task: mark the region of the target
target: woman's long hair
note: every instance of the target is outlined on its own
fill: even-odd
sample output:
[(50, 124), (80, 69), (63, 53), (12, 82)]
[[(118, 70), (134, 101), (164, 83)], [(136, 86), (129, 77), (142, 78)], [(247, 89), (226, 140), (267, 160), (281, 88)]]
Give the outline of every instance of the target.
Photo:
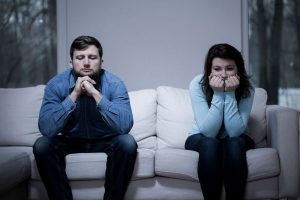
[(228, 44), (222, 43), (224, 44), (217, 44), (212, 46), (209, 50), (207, 54), (204, 66), (204, 74), (200, 82), (200, 84), (206, 96), (208, 104), (210, 107), (212, 101), (213, 91), (209, 84), (209, 75), (211, 74), (212, 68), (212, 62), (214, 58), (218, 58), (234, 60), (237, 67), (237, 73), (240, 78), (240, 83), (238, 87), (235, 91), (235, 96), (238, 103), (242, 98), (247, 98), (250, 94), (250, 90), (253, 89), (253, 88), (249, 81), (250, 77), (247, 73), (245, 69), (244, 62), (243, 58), (241, 54), (237, 49), (232, 46)]

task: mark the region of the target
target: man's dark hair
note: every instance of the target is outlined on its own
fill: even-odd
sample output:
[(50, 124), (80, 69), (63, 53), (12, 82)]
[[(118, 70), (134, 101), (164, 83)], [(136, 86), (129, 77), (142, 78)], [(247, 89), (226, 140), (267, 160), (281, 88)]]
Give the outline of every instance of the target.
[(202, 88), (205, 93), (207, 99), (210, 107), (210, 105), (213, 95), (213, 91), (209, 84), (209, 75), (211, 74), (212, 68), (212, 62), (214, 58), (218, 58), (234, 60), (237, 67), (237, 73), (240, 78), (240, 83), (238, 87), (235, 91), (235, 95), (238, 102), (241, 98), (245, 98), (249, 96), (250, 94), (250, 89), (252, 89), (253, 88), (249, 80), (251, 78), (247, 74), (244, 64), (244, 60), (241, 53), (235, 48), (228, 44), (224, 43), (222, 44), (217, 44), (212, 46), (209, 50), (207, 54), (204, 66), (204, 74), (201, 81), (200, 82)]
[(99, 54), (100, 58), (102, 58), (103, 54), (103, 50), (101, 45), (99, 41), (95, 38), (91, 36), (78, 36), (72, 43), (70, 49), (70, 58), (73, 59), (73, 55), (75, 50), (82, 50), (86, 49), (89, 45), (95, 45), (97, 47)]

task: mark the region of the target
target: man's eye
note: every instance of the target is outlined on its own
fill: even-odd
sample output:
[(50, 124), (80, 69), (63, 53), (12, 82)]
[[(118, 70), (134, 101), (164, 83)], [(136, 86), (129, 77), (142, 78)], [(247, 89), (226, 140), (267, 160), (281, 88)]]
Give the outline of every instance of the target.
[(91, 60), (97, 59), (97, 56), (89, 56), (89, 59), (93, 59)]
[(81, 60), (85, 57), (83, 56), (77, 56), (76, 59)]

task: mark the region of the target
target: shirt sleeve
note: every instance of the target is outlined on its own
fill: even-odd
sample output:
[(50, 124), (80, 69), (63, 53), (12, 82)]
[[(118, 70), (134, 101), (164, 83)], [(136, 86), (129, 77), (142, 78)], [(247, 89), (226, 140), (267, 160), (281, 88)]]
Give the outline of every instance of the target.
[(204, 93), (199, 82), (202, 78), (199, 76), (197, 77), (191, 81), (190, 86), (190, 93), (192, 106), (196, 123), (200, 132), (201, 133), (208, 137), (216, 137), (222, 125), (223, 118), (224, 98), (224, 93), (222, 92), (215, 92), (212, 99), (211, 106), (209, 107)]
[(112, 97), (108, 98), (104, 94), (101, 100), (97, 105), (97, 109), (101, 114), (106, 124), (112, 128), (116, 133), (121, 134), (128, 134), (131, 129), (133, 125), (133, 117), (130, 104), (128, 93), (126, 88), (123, 82), (120, 81), (115, 84), (114, 85), (114, 91), (111, 96)]
[(226, 131), (230, 137), (235, 137), (240, 135), (246, 131), (250, 113), (251, 111), (252, 106), (254, 97), (254, 90), (251, 90), (251, 94), (250, 96), (246, 98), (242, 98), (238, 105), (237, 103), (234, 92), (225, 92), (224, 118), (224, 123)]
[(54, 85), (47, 85), (45, 89), (44, 96), (40, 112), (39, 117), (38, 125), (41, 132), (44, 136), (54, 136), (61, 132), (65, 123), (72, 111), (76, 108), (76, 104), (72, 101), (69, 95), (63, 99), (59, 96), (59, 92), (56, 89)]

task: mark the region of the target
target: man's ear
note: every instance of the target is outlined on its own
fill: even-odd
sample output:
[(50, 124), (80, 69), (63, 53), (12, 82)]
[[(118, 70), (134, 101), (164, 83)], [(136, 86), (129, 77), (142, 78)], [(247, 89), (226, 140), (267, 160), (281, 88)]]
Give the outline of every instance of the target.
[(72, 60), (69, 61), (69, 65), (72, 69), (73, 67)]
[(100, 66), (102, 69), (103, 65), (104, 60), (102, 59), (100, 59)]

